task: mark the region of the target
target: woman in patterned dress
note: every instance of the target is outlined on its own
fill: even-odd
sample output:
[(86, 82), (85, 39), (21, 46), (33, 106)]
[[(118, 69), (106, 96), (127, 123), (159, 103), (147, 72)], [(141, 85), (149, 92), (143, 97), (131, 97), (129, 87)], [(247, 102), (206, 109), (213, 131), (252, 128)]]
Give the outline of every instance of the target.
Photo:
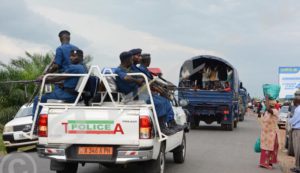
[(272, 169), (273, 164), (277, 164), (277, 157), (279, 146), (278, 138), (279, 134), (279, 129), (277, 124), (279, 116), (279, 112), (276, 110), (274, 106), (276, 102), (272, 101), (270, 101), (268, 108), (264, 115), (261, 119), (261, 145), (260, 166), (268, 169)]

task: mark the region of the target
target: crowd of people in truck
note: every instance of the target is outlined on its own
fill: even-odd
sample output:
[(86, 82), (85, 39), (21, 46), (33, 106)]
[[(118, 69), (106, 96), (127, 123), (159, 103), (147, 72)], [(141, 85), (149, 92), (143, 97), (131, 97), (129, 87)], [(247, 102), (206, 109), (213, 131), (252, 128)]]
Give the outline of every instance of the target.
[[(120, 65), (116, 68), (114, 73), (118, 75), (115, 82), (117, 88), (117, 92), (127, 95), (132, 95), (136, 100), (139, 96), (137, 94), (139, 88), (145, 83), (145, 79), (140, 76), (132, 76), (127, 74), (132, 73), (142, 73), (146, 75), (149, 81), (154, 79), (153, 75), (148, 69), (151, 62), (150, 54), (142, 54), (142, 49), (137, 48), (129, 51), (124, 51), (119, 55), (120, 61)], [(58, 73), (81, 74), (87, 73), (88, 71), (87, 67), (83, 64), (83, 51), (70, 43), (70, 31), (63, 30), (58, 34), (61, 44), (56, 50), (55, 58), (49, 69), (37, 79), (41, 82), (45, 74), (50, 73)], [(166, 135), (171, 135), (185, 128), (181, 125), (176, 124), (170, 98), (166, 90), (175, 87), (171, 83), (160, 77), (160, 79), (164, 81), (164, 86), (155, 82), (151, 83), (151, 92), (153, 99), (161, 130)], [(53, 83), (63, 81), (59, 85), (55, 84), (54, 92), (43, 94), (40, 100), (37, 95), (34, 100), (33, 111), (33, 115), (38, 117), (41, 111), (41, 107), (37, 108), (38, 102), (45, 103), (50, 99), (60, 100), (71, 103), (74, 102), (77, 97), (78, 93), (75, 89), (80, 77), (48, 77), (45, 83)], [(25, 127), (23, 130), (24, 133), (31, 131), (31, 127)], [(145, 102), (150, 103), (149, 95), (145, 98)], [(36, 124), (33, 128), (36, 135)], [(36, 113), (36, 109), (38, 109), (37, 115)]]
[(216, 62), (206, 62), (197, 67), (197, 71), (193, 74), (182, 80), (181, 79), (180, 87), (184, 87), (203, 90), (213, 90), (229, 92), (231, 91), (231, 85), (233, 72), (230, 68), (223, 64), (219, 64)]

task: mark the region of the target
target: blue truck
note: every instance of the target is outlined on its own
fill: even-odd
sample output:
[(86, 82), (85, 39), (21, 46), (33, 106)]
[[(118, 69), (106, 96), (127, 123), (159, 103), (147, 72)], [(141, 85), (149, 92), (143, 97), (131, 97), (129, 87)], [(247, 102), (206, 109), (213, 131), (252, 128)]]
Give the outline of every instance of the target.
[(222, 129), (230, 131), (237, 127), (239, 119), (239, 95), (240, 83), (237, 70), (227, 61), (218, 57), (207, 55), (200, 55), (202, 56), (197, 56), (185, 61), (180, 70), (179, 79), (178, 94), (179, 100), (186, 100), (189, 104), (183, 108), (189, 110), (189, 121), (192, 129), (199, 126), (200, 121), (204, 121), (207, 125), (216, 122), (221, 125)]

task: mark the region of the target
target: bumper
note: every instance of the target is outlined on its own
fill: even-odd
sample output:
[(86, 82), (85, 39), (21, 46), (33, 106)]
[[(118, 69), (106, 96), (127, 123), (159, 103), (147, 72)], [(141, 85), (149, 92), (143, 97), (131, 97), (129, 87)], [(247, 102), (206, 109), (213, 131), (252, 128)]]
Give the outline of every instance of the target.
[(285, 128), (286, 124), (286, 121), (279, 121), (278, 124), (280, 126), (284, 126)]
[(21, 147), (26, 146), (35, 145), (39, 142), (38, 141), (37, 139), (33, 140), (25, 139), (27, 140), (14, 140), (13, 134), (3, 134), (3, 142), (6, 148), (7, 147)]
[(39, 142), (37, 141), (24, 142), (16, 143), (11, 143), (8, 141), (4, 141), (4, 143), (5, 147), (9, 147), (7, 148), (12, 147), (23, 147), (33, 145), (35, 145)]
[(118, 147), (114, 147), (115, 152), (114, 156), (110, 159), (104, 158), (90, 157), (88, 156), (79, 158), (75, 153), (77, 152), (73, 150), (72, 151), (73, 154), (68, 154), (70, 153), (70, 148), (73, 146), (61, 146), (63, 145), (58, 146), (52, 145), (54, 146), (46, 146), (38, 145), (37, 148), (38, 155), (43, 158), (46, 158), (55, 160), (63, 162), (74, 162), (95, 163), (108, 163), (123, 164), (135, 162), (139, 162), (148, 161), (152, 159), (153, 155), (153, 147), (149, 148)]

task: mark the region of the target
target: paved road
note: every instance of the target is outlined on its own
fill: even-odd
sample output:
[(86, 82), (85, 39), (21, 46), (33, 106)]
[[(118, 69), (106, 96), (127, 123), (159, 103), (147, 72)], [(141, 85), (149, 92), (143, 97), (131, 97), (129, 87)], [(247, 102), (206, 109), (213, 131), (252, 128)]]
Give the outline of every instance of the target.
[[(183, 173), (181, 172), (190, 173), (269, 173), (270, 171), (258, 167), (259, 154), (253, 153), (253, 145), (259, 133), (259, 129), (256, 120), (253, 116), (247, 116), (244, 122), (239, 123), (239, 127), (232, 132), (222, 131), (217, 125), (207, 126), (201, 126), (200, 129), (191, 131), (187, 136), (188, 142), (187, 155), (186, 162), (182, 165), (173, 164), (171, 153), (167, 155), (167, 163), (166, 172), (173, 173)], [(35, 168), (37, 173), (52, 173), (49, 170), (49, 160), (41, 159), (33, 152), (24, 153), (17, 153), (6, 156), (0, 160), (0, 173), (35, 173)], [(80, 166), (79, 173), (113, 173), (117, 172), (126, 173), (133, 173), (138, 172), (137, 166), (132, 166), (126, 169), (114, 169), (112, 170), (104, 168), (99, 168), (98, 164), (88, 164), (84, 167)], [(277, 167), (271, 172), (276, 173), (281, 172), (279, 167)]]

